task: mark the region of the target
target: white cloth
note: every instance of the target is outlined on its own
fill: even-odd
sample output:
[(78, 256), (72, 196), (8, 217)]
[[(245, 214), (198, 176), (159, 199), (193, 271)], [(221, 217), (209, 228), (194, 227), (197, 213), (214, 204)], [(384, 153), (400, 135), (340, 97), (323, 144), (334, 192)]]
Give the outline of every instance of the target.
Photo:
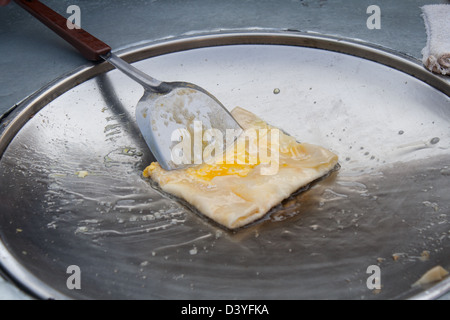
[(424, 20), (427, 34), (427, 42), (426, 47), (424, 47), (422, 51), (423, 59), (423, 64), (431, 71), (445, 75), (450, 75), (450, 4), (440, 4), (436, 5), (426, 5), (422, 7), (422, 16)]

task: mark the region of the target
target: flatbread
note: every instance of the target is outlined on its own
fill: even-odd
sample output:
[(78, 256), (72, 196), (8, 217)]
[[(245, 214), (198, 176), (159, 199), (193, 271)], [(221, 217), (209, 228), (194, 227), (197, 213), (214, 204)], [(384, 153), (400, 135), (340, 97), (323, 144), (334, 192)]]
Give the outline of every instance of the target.
[[(231, 113), (246, 133), (257, 131), (257, 140), (247, 139), (247, 145), (245, 149), (227, 150), (227, 154), (234, 153), (237, 159), (244, 158), (239, 164), (235, 159), (234, 163), (210, 164), (204, 163), (190, 168), (168, 171), (162, 169), (158, 163), (154, 162), (144, 170), (143, 175), (157, 182), (163, 191), (185, 200), (201, 213), (227, 228), (232, 229), (241, 227), (260, 219), (273, 207), (277, 205), (296, 191), (330, 172), (338, 164), (338, 158), (336, 154), (322, 147), (306, 143), (299, 143), (292, 137), (269, 125), (252, 113), (241, 108), (235, 108)], [(260, 142), (271, 141), (264, 152), (273, 156), (278, 153), (276, 158), (272, 157), (270, 161), (262, 162)], [(253, 145), (258, 151), (257, 161), (250, 161), (249, 152)], [(278, 134), (279, 140), (274, 139)], [(243, 164), (245, 158), (247, 162)]]

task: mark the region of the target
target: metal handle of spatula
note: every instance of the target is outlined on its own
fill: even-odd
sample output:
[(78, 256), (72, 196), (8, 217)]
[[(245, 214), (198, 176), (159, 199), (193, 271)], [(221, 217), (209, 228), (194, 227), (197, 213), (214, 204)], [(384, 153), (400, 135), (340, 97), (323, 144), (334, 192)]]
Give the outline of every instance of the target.
[(98, 61), (105, 60), (110, 63), (146, 88), (152, 91), (161, 92), (165, 91), (161, 82), (153, 78), (136, 68), (135, 68), (111, 52), (111, 47), (105, 43), (81, 28), (69, 28), (67, 19), (44, 4), (37, 0), (13, 0), (19, 5), (52, 30), (78, 50), (86, 59), (93, 61)]

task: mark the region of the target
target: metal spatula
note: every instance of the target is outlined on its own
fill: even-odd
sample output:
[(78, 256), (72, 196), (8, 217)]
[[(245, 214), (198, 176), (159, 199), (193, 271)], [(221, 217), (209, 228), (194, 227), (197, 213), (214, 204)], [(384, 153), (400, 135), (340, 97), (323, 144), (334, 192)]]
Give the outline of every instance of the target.
[[(110, 63), (143, 86), (145, 91), (136, 108), (136, 119), (144, 139), (162, 168), (167, 170), (178, 169), (194, 164), (201, 163), (203, 158), (203, 147), (205, 143), (203, 139), (203, 133), (209, 132), (209, 145), (223, 147), (233, 142), (242, 131), (239, 125), (222, 104), (212, 95), (205, 90), (193, 84), (185, 82), (163, 82), (155, 79), (127, 63), (111, 52), (111, 47), (80, 28), (69, 29), (67, 25), (67, 19), (57, 13), (39, 1), (35, 0), (14, 0), (18, 4), (75, 47), (87, 60), (98, 61), (105, 60)], [(191, 148), (181, 148), (180, 143)]]

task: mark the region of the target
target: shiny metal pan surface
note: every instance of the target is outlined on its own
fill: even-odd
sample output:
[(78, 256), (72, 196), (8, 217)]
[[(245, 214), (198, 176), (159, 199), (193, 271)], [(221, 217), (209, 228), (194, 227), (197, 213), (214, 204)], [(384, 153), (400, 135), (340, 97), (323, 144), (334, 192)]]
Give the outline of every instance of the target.
[[(0, 120), (0, 260), (3, 272), (37, 298), (116, 299), (373, 299), (437, 298), (449, 290), (449, 279), (420, 286), (412, 286), (428, 270), (438, 265), (450, 271), (450, 86), (447, 79), (430, 74), (415, 60), (370, 44), (309, 33), (247, 31), (194, 35), (143, 44), (123, 50), (119, 54), (146, 72), (166, 81), (181, 80), (197, 83), (212, 93), (230, 110), (237, 106), (247, 109), (302, 141), (321, 145), (339, 154), (341, 169), (313, 185), (308, 191), (296, 194), (271, 211), (262, 221), (234, 232), (224, 230), (153, 187), (142, 176), (142, 170), (154, 159), (136, 130), (134, 107), (144, 89), (105, 64), (84, 67), (59, 79), (23, 101)], [(80, 288), (75, 287), (74, 270), (80, 270)], [(380, 281), (380, 288), (374, 287), (374, 274)]]

